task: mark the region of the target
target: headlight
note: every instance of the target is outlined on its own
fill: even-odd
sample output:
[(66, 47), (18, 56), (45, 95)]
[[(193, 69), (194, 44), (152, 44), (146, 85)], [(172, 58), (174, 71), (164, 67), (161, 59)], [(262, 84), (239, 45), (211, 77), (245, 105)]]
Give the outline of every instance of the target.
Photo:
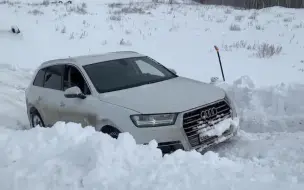
[(170, 114), (172, 113), (168, 114), (153, 114), (145, 115), (147, 114), (141, 115), (134, 115), (130, 116), (133, 123), (138, 127), (157, 127), (162, 126), (171, 125), (175, 124), (177, 116), (178, 115), (174, 113)]

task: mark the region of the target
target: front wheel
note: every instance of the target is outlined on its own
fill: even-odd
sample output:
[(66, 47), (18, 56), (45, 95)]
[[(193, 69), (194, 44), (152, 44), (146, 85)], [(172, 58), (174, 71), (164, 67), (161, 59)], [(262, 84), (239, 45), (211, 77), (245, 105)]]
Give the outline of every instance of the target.
[(34, 111), (31, 115), (31, 127), (34, 128), (37, 126), (44, 127), (45, 127), (44, 123), (40, 115), (37, 111)]
[(117, 129), (113, 127), (109, 126), (106, 126), (102, 128), (101, 132), (102, 132), (109, 135), (113, 138), (117, 139), (120, 133), (121, 132)]

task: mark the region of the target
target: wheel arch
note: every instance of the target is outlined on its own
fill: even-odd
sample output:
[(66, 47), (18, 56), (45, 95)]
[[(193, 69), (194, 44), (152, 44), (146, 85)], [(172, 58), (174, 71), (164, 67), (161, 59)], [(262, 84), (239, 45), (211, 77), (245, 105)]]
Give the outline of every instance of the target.
[(45, 126), (44, 120), (42, 116), (36, 107), (32, 106), (31, 108), (30, 106), (29, 113), (29, 120), (31, 127), (32, 125), (32, 115), (35, 113), (39, 116), (41, 121), (42, 121), (43, 126)]
[(121, 132), (119, 129), (113, 126), (109, 125), (104, 125), (106, 126), (101, 127), (100, 131), (102, 132), (112, 130), (119, 130), (117, 131)]
[(103, 119), (101, 120), (97, 120), (96, 127), (95, 127), (97, 131), (101, 131), (104, 129), (102, 128), (108, 127), (106, 128), (111, 127), (115, 129), (116, 129), (121, 132), (124, 132), (121, 128), (112, 121), (109, 119)]

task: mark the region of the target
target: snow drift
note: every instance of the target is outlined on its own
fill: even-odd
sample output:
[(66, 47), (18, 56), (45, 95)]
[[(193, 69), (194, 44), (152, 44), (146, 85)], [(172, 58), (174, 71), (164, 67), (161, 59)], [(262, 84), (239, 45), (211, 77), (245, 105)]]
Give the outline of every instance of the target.
[(248, 132), (291, 132), (304, 131), (304, 103), (303, 101), (304, 85), (295, 83), (289, 84), (283, 84), (272, 86), (256, 88), (254, 83), (247, 75), (235, 80), (232, 85), (223, 84), (219, 84), (219, 86), (225, 89), (237, 105), (238, 112), (242, 118), (242, 129)]
[(277, 177), (271, 166), (261, 166), (257, 160), (241, 160), (235, 161), (222, 157), (213, 152), (208, 152), (202, 156), (196, 152), (188, 152), (178, 151), (168, 156), (163, 157), (154, 140), (147, 145), (136, 145), (135, 140), (127, 133), (120, 135), (117, 141), (108, 136), (97, 132), (91, 127), (83, 129), (79, 125), (71, 123), (66, 124), (59, 122), (51, 129), (36, 128), (28, 131), (1, 131), (0, 139), (1, 154), (0, 161), (1, 189), (43, 190), (92, 189), (116, 189), (145, 190), (165, 189), (169, 190), (178, 189), (189, 189), (193, 190), (204, 189), (246, 189), (250, 190), (263, 189), (269, 189), (284, 190), (289, 189), (298, 190), (303, 189), (304, 184), (298, 183), (296, 175), (283, 179)]

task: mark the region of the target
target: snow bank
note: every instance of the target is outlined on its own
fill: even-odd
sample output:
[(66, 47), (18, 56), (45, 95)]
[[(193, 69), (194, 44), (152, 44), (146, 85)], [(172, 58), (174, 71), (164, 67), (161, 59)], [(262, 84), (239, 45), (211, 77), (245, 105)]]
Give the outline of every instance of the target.
[(31, 71), (23, 69), (18, 69), (20, 68), (7, 64), (1, 64), (0, 60), (0, 120), (3, 127), (14, 129), (27, 128), (28, 124), (26, 113), (25, 100), (25, 90), (29, 83), (31, 76)]
[(223, 83), (219, 83), (218, 85), (227, 91), (227, 92), (236, 104), (237, 108), (237, 111), (241, 118), (241, 128), (247, 132), (288, 132), (304, 131), (304, 103), (303, 99), (304, 89), (304, 84), (285, 84), (283, 83), (279, 85), (263, 87), (256, 87), (253, 81), (247, 76), (243, 76), (231, 84)]
[(128, 133), (124, 133), (115, 140), (104, 134), (96, 132), (92, 127), (84, 128), (72, 123), (66, 124), (59, 122), (51, 129), (37, 128), (27, 131), (7, 131), (0, 133), (0, 145), (1, 149), (0, 164), (0, 179), (1, 189), (5, 190), (14, 189), (31, 190), (35, 189), (44, 190), (91, 189), (104, 189), (147, 190), (164, 189), (168, 190), (185, 189), (210, 189), (237, 189), (241, 190), (269, 189), (284, 190), (289, 189), (298, 190), (303, 189), (303, 184), (298, 183), (296, 178), (277, 179), (270, 167), (258, 165), (255, 161), (234, 161), (224, 158), (213, 152), (208, 152), (202, 156), (196, 152), (188, 152), (178, 151), (163, 158), (154, 140), (148, 145), (136, 145), (135, 141)]

